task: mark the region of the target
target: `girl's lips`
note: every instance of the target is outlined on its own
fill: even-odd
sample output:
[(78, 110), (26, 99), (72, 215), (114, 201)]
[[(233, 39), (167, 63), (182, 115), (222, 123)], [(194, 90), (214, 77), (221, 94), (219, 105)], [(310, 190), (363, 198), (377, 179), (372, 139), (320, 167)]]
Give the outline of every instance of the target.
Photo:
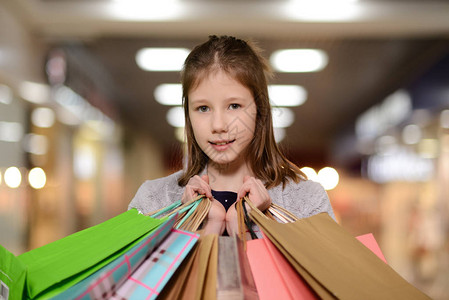
[(209, 142), (214, 149), (218, 151), (223, 151), (229, 148), (231, 145), (235, 140), (234, 138), (234, 140), (226, 141), (211, 141)]
[(213, 145), (217, 145), (219, 146), (229, 144), (235, 141), (235, 139), (233, 140), (228, 141), (224, 140), (215, 141), (211, 141), (209, 142)]

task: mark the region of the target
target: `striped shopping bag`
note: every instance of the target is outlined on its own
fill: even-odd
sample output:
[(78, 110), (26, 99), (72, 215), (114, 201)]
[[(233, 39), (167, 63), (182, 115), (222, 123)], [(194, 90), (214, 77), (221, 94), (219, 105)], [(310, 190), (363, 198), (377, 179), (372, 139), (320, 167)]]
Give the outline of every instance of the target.
[(181, 300), (185, 299), (187, 300), (216, 299), (217, 272), (218, 252), (218, 238), (217, 234), (211, 234), (207, 235), (202, 235), (195, 246), (162, 291), (157, 299), (165, 299), (169, 300), (174, 299)]
[(127, 279), (116, 291), (110, 299), (155, 299), (160, 293), (163, 288), (192, 248), (198, 239), (200, 235), (193, 233), (176, 229), (172, 229), (170, 233), (157, 248)]

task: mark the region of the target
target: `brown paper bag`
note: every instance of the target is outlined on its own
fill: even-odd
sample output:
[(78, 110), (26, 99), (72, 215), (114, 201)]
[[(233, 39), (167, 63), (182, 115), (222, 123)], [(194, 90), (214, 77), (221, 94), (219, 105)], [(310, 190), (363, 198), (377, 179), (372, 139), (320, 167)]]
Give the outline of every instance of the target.
[(290, 223), (282, 224), (268, 218), (248, 201), (251, 207), (250, 215), (253, 220), (289, 261), (319, 296), (324, 299), (430, 299), (429, 297), (411, 285), (355, 238), (338, 225), (328, 214), (322, 213)]
[(216, 299), (217, 271), (218, 239), (217, 235), (209, 234), (211, 235), (201, 236), (191, 254), (180, 267), (158, 297), (158, 299), (212, 299)]

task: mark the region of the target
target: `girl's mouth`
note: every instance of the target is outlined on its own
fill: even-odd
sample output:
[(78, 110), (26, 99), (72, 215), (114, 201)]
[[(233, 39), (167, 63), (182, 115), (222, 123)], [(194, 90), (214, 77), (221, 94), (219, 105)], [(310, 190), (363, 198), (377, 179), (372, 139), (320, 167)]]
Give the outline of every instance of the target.
[(217, 151), (224, 151), (230, 147), (231, 145), (235, 140), (234, 138), (234, 140), (224, 141), (211, 141), (209, 142), (213, 148)]
[(213, 145), (221, 146), (233, 143), (236, 140), (234, 139), (235, 140), (225, 141), (213, 141), (215, 142), (210, 141), (209, 143)]

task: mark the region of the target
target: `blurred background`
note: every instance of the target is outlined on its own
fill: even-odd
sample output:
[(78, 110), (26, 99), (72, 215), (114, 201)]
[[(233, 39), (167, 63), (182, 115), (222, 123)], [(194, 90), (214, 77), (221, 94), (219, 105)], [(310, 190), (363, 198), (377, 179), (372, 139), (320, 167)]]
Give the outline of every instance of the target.
[(124, 211), (143, 181), (167, 175), (182, 167), (184, 117), (179, 114), (181, 98), (179, 70), (187, 53), (211, 34), (226, 34), (256, 41), (276, 73), (269, 90), (272, 106), (277, 140), (290, 159), (326, 188), (339, 223), (353, 235), (373, 233), (390, 265), (407, 280), (435, 299), (449, 299), (449, 200), (449, 1), (365, 0), (247, 0), (237, 1), (211, 0), (0, 0), (0, 244), (17, 255), (106, 220)]

